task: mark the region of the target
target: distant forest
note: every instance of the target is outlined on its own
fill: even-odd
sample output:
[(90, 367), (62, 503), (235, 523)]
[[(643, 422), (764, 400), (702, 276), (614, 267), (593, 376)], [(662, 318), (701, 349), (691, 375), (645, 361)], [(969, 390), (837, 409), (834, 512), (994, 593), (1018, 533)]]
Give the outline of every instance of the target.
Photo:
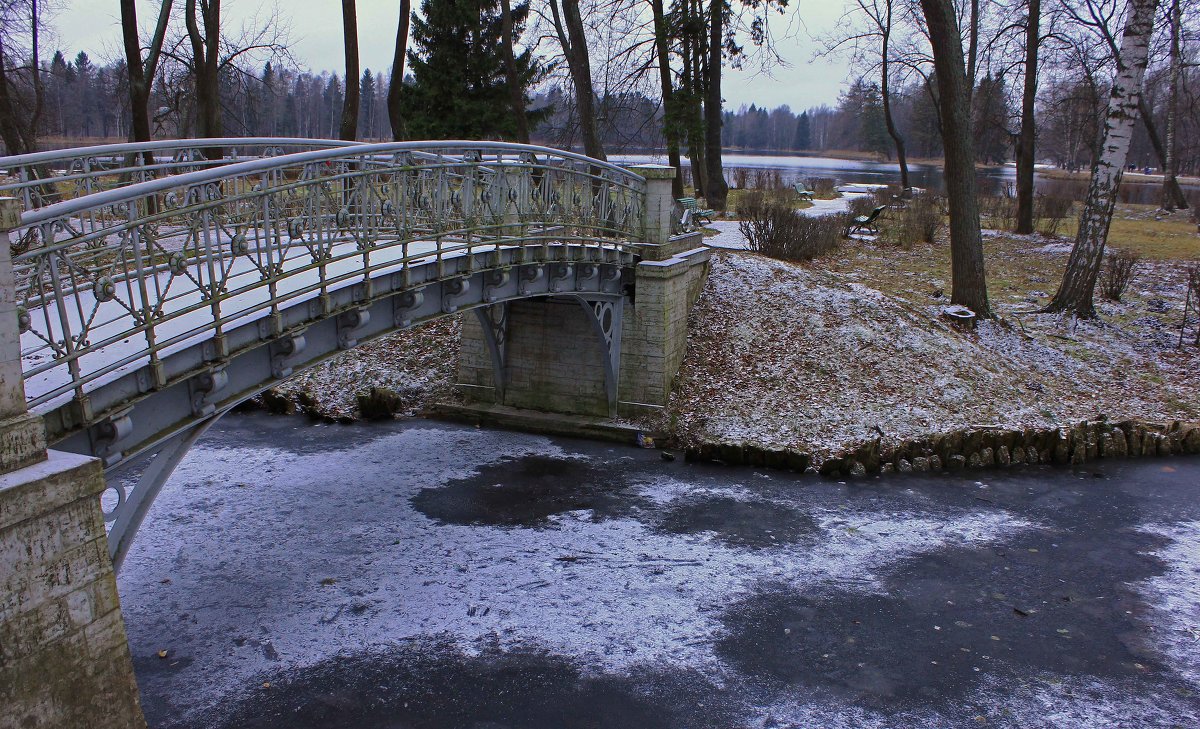
[[(771, 109), (754, 105), (723, 111), (722, 144), (728, 150), (767, 153), (824, 153), (853, 151), (890, 159), (893, 148), (886, 129), (879, 85), (858, 78), (848, 86), (835, 107), (823, 105), (793, 110), (788, 104)], [(231, 135), (336, 138), (344, 99), (344, 78), (335, 73), (280, 69), (268, 63), (252, 78), (227, 79), (222, 86), (224, 130)], [(129, 126), (125, 63), (99, 65), (82, 52), (70, 58), (58, 51), (45, 66), (46, 98), (42, 132), (46, 146), (83, 140), (128, 138)], [(1091, 162), (1107, 97), (1105, 90), (1080, 83), (1049, 83), (1041, 90), (1038, 159), (1069, 169), (1087, 169)], [(596, 105), (600, 135), (609, 153), (662, 150), (662, 104), (654, 95), (632, 92), (600, 96)], [(1013, 140), (1019, 125), (1019, 94), (1001, 79), (986, 75), (977, 85), (974, 122), (977, 161), (1000, 164), (1013, 158)], [(891, 90), (892, 115), (913, 156), (937, 159), (942, 153), (936, 108), (925, 84), (910, 84)], [(531, 95), (531, 109), (547, 110), (530, 134), (534, 142), (569, 148), (580, 148), (574, 100), (568, 89), (555, 85)], [(193, 137), (194, 97), (184, 89), (155, 84), (150, 107), (155, 137)], [(1200, 69), (1190, 68), (1183, 75), (1185, 109), (1179, 120), (1179, 163), (1182, 174), (1200, 174)], [(360, 78), (359, 139), (390, 140), (386, 109), (388, 75), (365, 70)], [(1157, 167), (1157, 161), (1143, 125), (1138, 122), (1129, 158), (1134, 165)], [(1156, 100), (1164, 97), (1165, 73), (1147, 76), (1146, 93), (1161, 128), (1165, 123)], [(787, 75), (798, 71), (780, 71), (780, 84), (788, 84)]]

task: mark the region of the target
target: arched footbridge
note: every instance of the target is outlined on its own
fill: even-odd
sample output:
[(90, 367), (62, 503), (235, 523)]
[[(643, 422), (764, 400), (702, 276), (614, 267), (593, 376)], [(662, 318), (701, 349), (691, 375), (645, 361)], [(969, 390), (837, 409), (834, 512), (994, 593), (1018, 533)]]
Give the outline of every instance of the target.
[(132, 143), (0, 159), (0, 195), (10, 197), (1, 234), (7, 238), (12, 280), (0, 284), (15, 293), (1, 313), (15, 320), (27, 409), (44, 419), (47, 443), (56, 449), (102, 458), (110, 486), (105, 502), (111, 558), (118, 566), (159, 489), (196, 439), (225, 412), (268, 387), (371, 338), (450, 314), (474, 309), (493, 367), (492, 388), (502, 394), (507, 384), (508, 304), (528, 300), (573, 301), (586, 318), (602, 356), (603, 386), (611, 412), (617, 407), (625, 308), (635, 290), (635, 267), (648, 260), (669, 267), (673, 254), (695, 244), (696, 234), (680, 230), (670, 193), (671, 168), (647, 167), (628, 169), (554, 149), (505, 143), (437, 142), (362, 144), (307, 140), (238, 140)]

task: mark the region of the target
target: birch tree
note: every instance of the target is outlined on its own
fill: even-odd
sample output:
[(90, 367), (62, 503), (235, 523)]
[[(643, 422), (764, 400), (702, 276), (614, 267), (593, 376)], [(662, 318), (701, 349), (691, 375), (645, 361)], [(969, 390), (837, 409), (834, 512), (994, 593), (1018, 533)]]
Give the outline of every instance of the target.
[(1098, 160), (1093, 165), (1088, 191), (1075, 240), (1061, 285), (1045, 312), (1073, 312), (1081, 318), (1095, 318), (1093, 297), (1135, 123), (1138, 117), (1142, 86), (1146, 68), (1157, 0), (1131, 0), (1117, 58), (1117, 74), (1113, 82)]

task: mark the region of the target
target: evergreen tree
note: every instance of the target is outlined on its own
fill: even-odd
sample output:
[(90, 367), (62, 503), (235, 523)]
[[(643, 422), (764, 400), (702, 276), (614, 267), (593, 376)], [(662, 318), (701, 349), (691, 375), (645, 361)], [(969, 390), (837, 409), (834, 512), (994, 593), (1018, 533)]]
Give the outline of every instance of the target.
[(871, 152), (884, 153), (890, 160), (892, 151), (892, 145), (887, 133), (880, 89), (877, 84), (872, 83), (866, 86), (863, 102), (863, 115), (861, 119), (861, 140), (862, 148)]
[(372, 136), (373, 131), (376, 91), (375, 78), (367, 68), (362, 74), (360, 82), (359, 121), (359, 137), (366, 138)]
[(811, 146), (811, 134), (809, 117), (807, 111), (801, 114), (797, 120), (793, 142), (793, 149), (798, 150), (808, 150)]
[(987, 74), (977, 85), (974, 96), (973, 107), (974, 118), (973, 123), (976, 161), (997, 164), (1005, 161), (1010, 143), (1011, 136), (1008, 130), (1008, 110), (1003, 79)]
[[(412, 19), (412, 49), (407, 53), (413, 80), (411, 89), (401, 97), (409, 134), (415, 139), (468, 139), (513, 138), (516, 132), (501, 50), (503, 39), (499, 0), (423, 0), (420, 14), (414, 13)], [(544, 70), (528, 48), (514, 56), (523, 93), (528, 100), (528, 89), (543, 77)], [(529, 11), (528, 3), (519, 3), (511, 8), (514, 43), (518, 42), (525, 27)], [(528, 114), (530, 124), (534, 125), (547, 114), (547, 109)]]

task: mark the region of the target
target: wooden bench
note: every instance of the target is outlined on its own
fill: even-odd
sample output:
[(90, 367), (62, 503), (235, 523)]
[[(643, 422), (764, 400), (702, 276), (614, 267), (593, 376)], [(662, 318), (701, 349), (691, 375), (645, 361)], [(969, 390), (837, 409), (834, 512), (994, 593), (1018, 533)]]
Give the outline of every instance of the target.
[(793, 187), (801, 200), (813, 201), (813, 191), (807, 189), (803, 182), (796, 182)]
[(884, 210), (889, 206), (884, 205), (875, 208), (869, 215), (861, 215), (853, 218), (847, 231), (847, 235), (850, 235), (857, 231), (869, 231), (873, 233), (878, 233), (876, 221)]
[(684, 207), (686, 213), (690, 214), (691, 219), (696, 220), (706, 220), (710, 225), (712, 222), (712, 216), (716, 214), (713, 210), (700, 208), (697, 199), (693, 197), (678, 198), (678, 202)]

